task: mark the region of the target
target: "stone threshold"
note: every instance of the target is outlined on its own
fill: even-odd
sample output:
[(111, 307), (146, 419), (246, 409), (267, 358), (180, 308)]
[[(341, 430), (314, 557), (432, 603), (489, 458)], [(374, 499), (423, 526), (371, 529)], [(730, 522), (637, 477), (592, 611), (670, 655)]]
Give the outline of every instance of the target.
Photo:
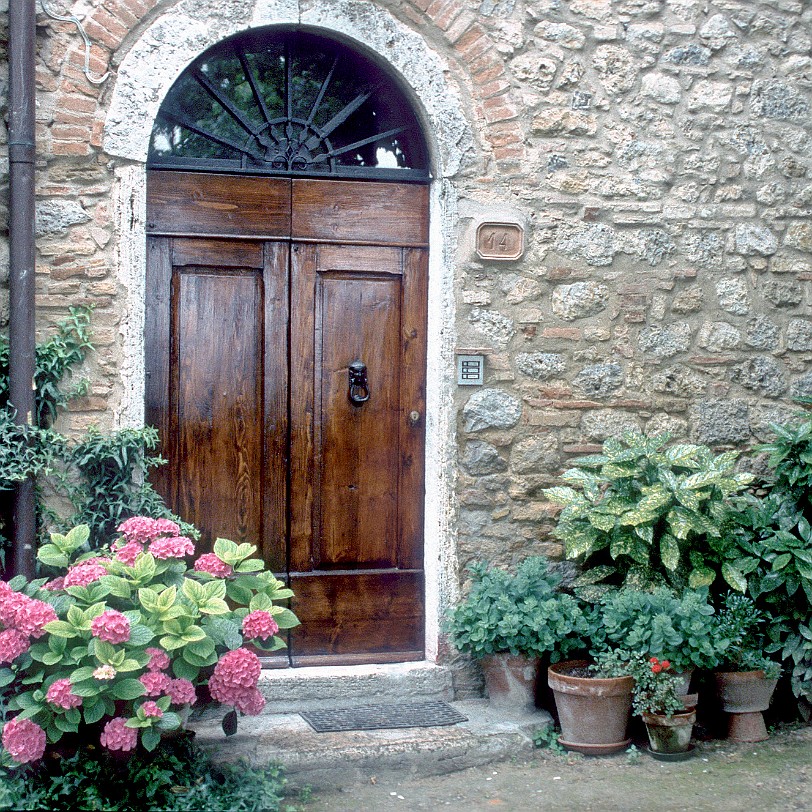
[[(191, 721), (189, 727), (197, 733), (197, 741), (218, 760), (233, 761), (242, 758), (254, 765), (276, 762), (285, 766), (291, 786), (318, 789), (350, 787), (363, 783), (408, 775), (438, 775), (529, 754), (533, 749), (533, 734), (553, 723), (547, 711), (514, 713), (492, 706), (486, 699), (448, 703), (468, 718), (467, 722), (450, 726), (324, 733), (316, 733), (298, 713), (266, 713), (256, 717), (242, 717), (235, 736), (226, 737), (220, 726), (220, 716)], [(360, 704), (373, 704), (372, 699), (365, 698)]]

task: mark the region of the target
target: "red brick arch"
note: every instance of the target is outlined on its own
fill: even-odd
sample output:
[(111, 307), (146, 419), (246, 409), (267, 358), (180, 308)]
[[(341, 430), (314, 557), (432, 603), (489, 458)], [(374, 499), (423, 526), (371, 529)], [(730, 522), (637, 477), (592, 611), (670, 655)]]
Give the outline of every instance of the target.
[[(472, 92), (477, 103), (476, 115), (485, 141), (490, 144), (495, 160), (514, 164), (524, 157), (524, 141), (512, 88), (504, 63), (488, 33), (460, 0), (410, 0), (407, 6), (409, 16), (423, 27), (430, 25), (455, 54), (461, 66), (470, 78)], [(99, 86), (88, 82), (82, 70), (85, 58), (83, 45), (71, 24), (53, 23), (69, 37), (67, 50), (53, 47), (38, 72), (40, 90), (55, 92), (50, 126), (41, 126), (39, 135), (48, 154), (81, 156), (91, 154), (101, 146), (105, 112), (100, 102), (109, 92), (105, 85)], [(161, 0), (106, 0), (84, 20), (85, 30), (93, 43), (89, 68), (96, 77), (110, 69), (111, 58), (131, 32)]]

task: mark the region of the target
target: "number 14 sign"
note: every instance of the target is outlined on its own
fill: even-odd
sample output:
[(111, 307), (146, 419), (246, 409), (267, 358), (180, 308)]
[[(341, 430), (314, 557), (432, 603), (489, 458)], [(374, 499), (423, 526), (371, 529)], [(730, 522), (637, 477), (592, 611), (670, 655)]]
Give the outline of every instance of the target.
[(478, 227), (476, 237), (476, 248), (478, 256), (482, 259), (495, 260), (517, 260), (524, 254), (524, 230), (518, 223), (507, 223), (485, 222)]

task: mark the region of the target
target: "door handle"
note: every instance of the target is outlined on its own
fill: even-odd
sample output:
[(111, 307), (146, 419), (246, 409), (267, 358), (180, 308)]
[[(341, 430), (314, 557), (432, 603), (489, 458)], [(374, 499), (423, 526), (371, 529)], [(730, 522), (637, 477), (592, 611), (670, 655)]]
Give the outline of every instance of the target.
[(369, 387), (367, 377), (367, 367), (361, 360), (355, 360), (349, 365), (348, 370), (349, 379), (348, 398), (352, 405), (357, 407), (368, 401), (370, 397)]

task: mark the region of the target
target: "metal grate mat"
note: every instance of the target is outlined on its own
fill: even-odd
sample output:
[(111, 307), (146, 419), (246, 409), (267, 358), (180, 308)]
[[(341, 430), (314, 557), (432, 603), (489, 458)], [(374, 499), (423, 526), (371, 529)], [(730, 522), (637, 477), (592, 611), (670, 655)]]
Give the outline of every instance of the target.
[(316, 732), (329, 732), (399, 728), (445, 726), (467, 721), (466, 717), (446, 703), (441, 701), (433, 702), (371, 705), (347, 708), (300, 712), (300, 714)]

